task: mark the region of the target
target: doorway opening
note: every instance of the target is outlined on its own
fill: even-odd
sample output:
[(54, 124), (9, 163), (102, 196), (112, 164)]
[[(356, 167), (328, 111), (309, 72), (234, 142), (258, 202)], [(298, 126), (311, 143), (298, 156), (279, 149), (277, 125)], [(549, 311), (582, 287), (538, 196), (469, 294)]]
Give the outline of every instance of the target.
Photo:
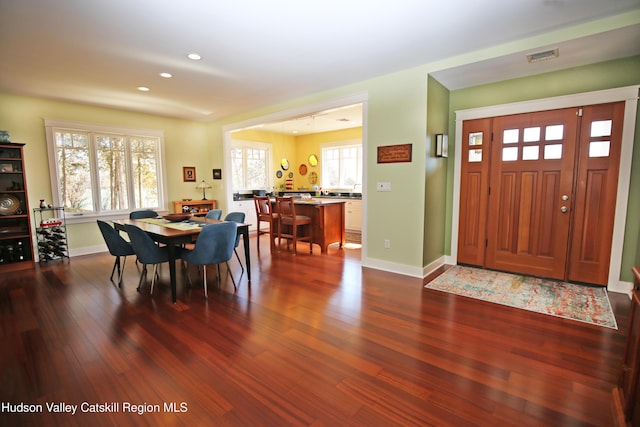
[(266, 193), (276, 194), (281, 192), (308, 193), (315, 197), (348, 197), (345, 212), (345, 232), (347, 249), (354, 245), (360, 248), (366, 239), (365, 233), (366, 211), (363, 207), (366, 199), (366, 168), (362, 167), (360, 177), (339, 181), (351, 183), (350, 188), (326, 189), (322, 188), (324, 163), (322, 156), (324, 145), (342, 143), (359, 146), (361, 164), (366, 165), (366, 95), (357, 95), (324, 103), (289, 110), (229, 125), (224, 127), (224, 167), (231, 172), (238, 159), (232, 155), (235, 146), (240, 143), (249, 146), (253, 144), (267, 144), (271, 158), (265, 170), (266, 184), (262, 189), (238, 188), (232, 179), (225, 180), (226, 205), (230, 209), (244, 211), (249, 222), (258, 223), (251, 220), (255, 215), (251, 193), (255, 190), (262, 190)]

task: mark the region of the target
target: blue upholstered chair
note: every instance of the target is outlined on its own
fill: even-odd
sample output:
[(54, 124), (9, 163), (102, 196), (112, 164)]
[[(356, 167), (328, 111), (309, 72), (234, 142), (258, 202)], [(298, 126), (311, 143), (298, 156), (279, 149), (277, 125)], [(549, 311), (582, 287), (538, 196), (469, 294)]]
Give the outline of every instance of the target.
[(209, 219), (220, 220), (222, 215), (222, 210), (220, 209), (210, 209), (205, 216), (205, 218)]
[[(241, 224), (245, 222), (245, 212), (229, 212), (224, 219), (224, 221), (228, 221), (235, 222)], [(239, 256), (237, 252), (237, 248), (239, 245), (240, 239), (240, 235), (236, 234), (235, 244), (234, 248), (234, 252), (242, 270), (242, 274), (245, 271), (243, 265)]]
[[(118, 286), (121, 287), (122, 276), (126, 262), (126, 257), (135, 254), (133, 247), (130, 242), (128, 242), (110, 225), (104, 221), (97, 219), (97, 223), (110, 253), (115, 259), (114, 265), (111, 273), (110, 280), (114, 281), (112, 279), (117, 266), (118, 272)], [(124, 258), (121, 267), (120, 262), (120, 257)]]
[[(198, 236), (193, 250), (186, 250), (182, 255), (182, 259), (187, 262), (203, 267), (203, 282), (205, 298), (208, 298), (207, 292), (206, 265), (217, 265), (218, 271), (218, 280), (220, 280), (220, 269), (219, 264), (223, 262), (227, 264), (227, 269), (230, 273), (228, 261), (232, 258), (237, 234), (237, 224), (234, 222), (221, 222), (204, 226)], [(234, 288), (237, 289), (233, 275), (230, 274)]]
[(129, 218), (132, 219), (153, 218), (154, 218), (158, 217), (158, 213), (156, 211), (147, 209), (145, 210), (138, 210), (130, 212)]
[[(144, 267), (141, 273), (137, 290), (140, 291), (141, 285), (143, 280), (146, 276), (147, 272), (147, 265), (154, 265), (150, 294), (152, 294), (155, 280), (158, 275), (157, 270), (158, 265), (169, 261), (168, 246), (159, 247), (147, 233), (135, 225), (125, 224), (125, 230), (129, 236), (132, 245), (136, 255), (137, 259)], [(175, 248), (176, 252), (176, 257), (178, 260), (181, 256), (180, 248)]]

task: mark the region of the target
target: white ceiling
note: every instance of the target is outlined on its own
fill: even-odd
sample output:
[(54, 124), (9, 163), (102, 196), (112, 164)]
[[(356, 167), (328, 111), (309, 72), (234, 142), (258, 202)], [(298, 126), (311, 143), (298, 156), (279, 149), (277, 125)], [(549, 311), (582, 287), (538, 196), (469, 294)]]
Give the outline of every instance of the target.
[[(202, 121), (211, 121), (279, 102), (424, 64), (455, 63), (432, 74), (450, 89), (640, 54), (640, 0), (269, 0), (216, 1), (212, 0), (57, 0), (0, 0), (0, 91)], [(524, 55), (538, 49), (560, 48), (559, 59), (528, 65)], [(497, 56), (498, 46), (507, 48), (520, 40), (539, 40), (539, 47)], [(313, 121), (314, 131), (320, 130), (320, 116), (334, 116), (319, 112)], [(185, 58), (190, 51), (200, 53), (202, 60), (195, 62)], [(576, 37), (578, 32), (562, 32), (568, 27), (579, 27), (586, 36)], [(159, 76), (160, 71), (174, 74), (169, 80)], [(138, 92), (137, 86), (149, 86), (150, 92)]]

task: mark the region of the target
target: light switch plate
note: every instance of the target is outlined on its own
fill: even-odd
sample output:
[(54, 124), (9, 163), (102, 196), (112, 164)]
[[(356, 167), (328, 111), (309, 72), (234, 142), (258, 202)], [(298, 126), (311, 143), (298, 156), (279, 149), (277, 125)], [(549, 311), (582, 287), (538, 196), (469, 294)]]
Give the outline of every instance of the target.
[(377, 191), (380, 192), (390, 192), (391, 190), (391, 183), (389, 182), (378, 182), (376, 186)]

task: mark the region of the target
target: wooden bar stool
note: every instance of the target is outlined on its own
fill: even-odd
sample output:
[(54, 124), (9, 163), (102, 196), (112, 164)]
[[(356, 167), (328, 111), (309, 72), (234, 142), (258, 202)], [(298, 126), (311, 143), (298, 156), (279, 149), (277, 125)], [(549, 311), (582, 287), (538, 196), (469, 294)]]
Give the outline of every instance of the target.
[[(275, 239), (276, 229), (278, 225), (278, 216), (273, 210), (269, 196), (257, 196), (253, 195), (257, 219), (257, 246), (260, 251), (260, 235), (265, 234), (269, 234), (271, 251), (273, 251), (275, 244)], [(260, 230), (260, 222), (265, 222), (269, 224), (269, 231)]]
[[(287, 239), (287, 250), (292, 239), (293, 243), (293, 253), (297, 254), (297, 241), (309, 241), (309, 252), (312, 253), (312, 238), (311, 217), (302, 215), (296, 215), (293, 197), (276, 197), (276, 211), (279, 218), (278, 235), (278, 241), (283, 237)], [(298, 235), (298, 227), (307, 228), (308, 232), (303, 235)]]

